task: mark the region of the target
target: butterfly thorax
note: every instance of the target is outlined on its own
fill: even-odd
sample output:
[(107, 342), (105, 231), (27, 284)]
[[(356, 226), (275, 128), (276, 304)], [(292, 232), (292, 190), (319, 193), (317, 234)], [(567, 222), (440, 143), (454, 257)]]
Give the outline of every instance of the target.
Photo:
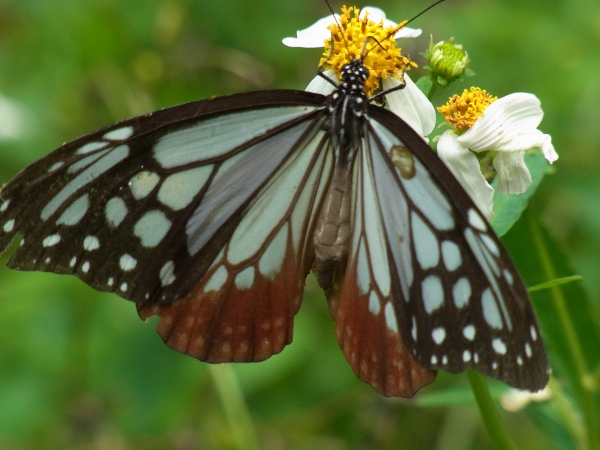
[(365, 113), (368, 106), (368, 99), (363, 89), (369, 73), (360, 59), (355, 59), (341, 69), (342, 80), (329, 99), (329, 116), (327, 122), (331, 139), (334, 162), (334, 172), (320, 211), (314, 237), (315, 251), (315, 261), (318, 273), (319, 284), (324, 289), (331, 287), (338, 265), (347, 258), (351, 229), (352, 165), (364, 134)]
[(368, 69), (364, 67), (360, 59), (356, 59), (341, 68), (341, 81), (329, 98), (329, 115), (328, 126), (333, 145), (341, 151), (347, 151), (346, 157), (352, 157), (352, 152), (358, 147), (360, 140), (363, 136), (364, 114), (368, 106), (368, 98), (363, 89), (369, 75)]

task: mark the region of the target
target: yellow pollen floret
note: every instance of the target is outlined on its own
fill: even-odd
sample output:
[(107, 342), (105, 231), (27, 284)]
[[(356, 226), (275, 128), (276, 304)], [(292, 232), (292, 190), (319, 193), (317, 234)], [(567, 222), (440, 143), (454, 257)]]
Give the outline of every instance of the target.
[[(397, 47), (393, 35), (405, 25), (406, 21), (394, 27), (383, 27), (383, 20), (378, 24), (368, 19), (368, 12), (361, 20), (359, 16), (360, 10), (355, 7), (349, 7), (343, 6), (339, 24), (333, 24), (328, 27), (332, 34), (332, 38), (326, 39), (324, 54), (320, 62), (320, 66), (333, 69), (339, 78), (342, 67), (357, 58), (363, 57), (363, 65), (369, 70), (370, 74), (364, 88), (366, 95), (370, 97), (379, 87), (379, 80), (390, 76), (396, 79), (402, 79), (404, 71), (417, 65), (401, 54), (401, 49)], [(368, 41), (365, 48), (365, 42), (368, 38)]]
[(446, 122), (456, 129), (462, 131), (467, 131), (483, 113), (488, 106), (498, 98), (490, 95), (486, 91), (476, 87), (471, 87), (469, 91), (465, 89), (461, 95), (455, 95), (449, 99), (447, 103), (441, 107), (437, 108), (444, 118)]

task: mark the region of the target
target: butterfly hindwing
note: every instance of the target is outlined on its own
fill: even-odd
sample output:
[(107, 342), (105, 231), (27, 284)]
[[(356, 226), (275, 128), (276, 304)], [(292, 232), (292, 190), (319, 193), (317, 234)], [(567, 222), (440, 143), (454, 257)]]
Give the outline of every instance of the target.
[(354, 184), (353, 233), (345, 272), (340, 284), (327, 292), (330, 308), (336, 320), (336, 335), (347, 359), (357, 376), (370, 384), (385, 396), (411, 397), (423, 386), (435, 380), (435, 372), (424, 368), (415, 358), (407, 345), (400, 330), (395, 307), (398, 286), (393, 286), (393, 263), (382, 223), (375, 192), (375, 176), (369, 155), (365, 150), (363, 140), (363, 148), (354, 164)]

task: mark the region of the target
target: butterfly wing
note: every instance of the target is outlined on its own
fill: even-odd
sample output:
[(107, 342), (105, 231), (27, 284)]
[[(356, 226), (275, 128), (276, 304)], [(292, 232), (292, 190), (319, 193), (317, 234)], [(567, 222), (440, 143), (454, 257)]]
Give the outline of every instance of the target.
[(28, 168), (2, 188), (0, 206), (0, 250), (5, 250), (17, 232), (24, 237), (8, 264), (10, 268), (74, 274), (96, 289), (113, 292), (137, 303), (142, 318), (156, 313), (162, 317), (157, 330), (172, 348), (212, 362), (263, 360), (291, 341), (292, 319), (300, 304), (306, 274), (312, 264), (310, 230), (331, 166), (331, 155), (326, 151), (329, 140), (321, 130), (323, 97), (302, 92), (268, 91), (194, 102), (125, 121), (66, 144)]
[[(422, 371), (415, 374), (413, 356), (425, 369), (441, 369), (456, 372), (472, 369), (499, 379), (517, 388), (535, 391), (544, 387), (548, 379), (548, 364), (536, 319), (525, 288), (505, 249), (464, 190), (428, 146), (409, 127), (385, 110), (372, 106), (369, 113), (371, 119), (356, 170), (361, 184), (356, 200), (353, 243), (341, 291), (329, 294), (337, 301), (337, 336), (356, 373), (377, 373), (382, 350), (355, 355), (352, 340), (360, 335), (378, 349), (385, 348), (385, 338), (367, 331), (374, 321), (386, 326), (386, 338), (405, 343), (412, 357), (395, 349), (396, 356), (389, 357), (387, 374), (401, 366), (419, 383), (426, 381)], [(379, 379), (380, 390), (385, 394), (405, 391), (402, 386)], [(366, 317), (354, 313), (355, 308), (361, 309)]]

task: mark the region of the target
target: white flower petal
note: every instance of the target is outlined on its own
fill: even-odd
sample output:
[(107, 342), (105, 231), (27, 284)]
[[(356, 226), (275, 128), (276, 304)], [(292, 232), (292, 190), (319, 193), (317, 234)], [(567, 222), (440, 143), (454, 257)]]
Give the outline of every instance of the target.
[(336, 18), (339, 22), (339, 15), (335, 14), (335, 18), (330, 15), (321, 19), (306, 29), (297, 31), (297, 38), (289, 37), (283, 39), (283, 44), (290, 47), (315, 48), (324, 47), (325, 40), (331, 38), (331, 31), (327, 29), (329, 25), (334, 24)]
[(532, 181), (530, 173), (524, 161), (524, 151), (519, 152), (502, 152), (497, 154), (493, 160), (493, 165), (497, 173), (499, 180), (498, 187), (498, 191), (502, 193), (515, 194), (520, 194), (526, 191)]
[[(407, 86), (404, 89), (398, 90), (386, 95), (387, 102), (390, 110), (400, 117), (419, 134), (424, 137), (430, 134), (435, 125), (436, 117), (434, 107), (424, 94), (420, 90), (407, 74), (403, 75)], [(390, 77), (383, 80), (383, 89), (386, 90), (393, 88), (401, 84), (401, 82)]]
[(422, 31), (421, 29), (413, 29), (408, 27), (404, 27), (398, 31), (394, 36), (395, 41), (396, 40), (400, 38), (413, 38), (417, 37), (421, 35)]
[(440, 137), (437, 147), (438, 155), (462, 186), (487, 219), (490, 220), (493, 214), (493, 198), (494, 190), (487, 182), (481, 173), (479, 163), (476, 156), (467, 148), (459, 143), (457, 137), (452, 131), (448, 130)]
[[(324, 47), (324, 41), (331, 38), (331, 32), (328, 28), (329, 25), (335, 24), (339, 20), (340, 16), (336, 13), (334, 16), (329, 15), (317, 21), (317, 22), (305, 29), (297, 31), (297, 37), (287, 37), (282, 40), (283, 44), (289, 47), (316, 48)], [(363, 18), (365, 13), (369, 11), (369, 19), (377, 24), (383, 19), (383, 27), (394, 27), (398, 25), (395, 22), (388, 20), (383, 10), (373, 7), (364, 7), (358, 17)], [(421, 29), (415, 29), (404, 27), (394, 35), (394, 39), (413, 37), (418, 37), (421, 33)]]
[(520, 136), (530, 135), (537, 128), (543, 116), (539, 100), (533, 94), (515, 93), (499, 99), (491, 104), (485, 111), (482, 116), (478, 118), (473, 126), (458, 139), (461, 144), (476, 152), (488, 150), (507, 151), (523, 151), (538, 146), (538, 144), (530, 145), (527, 138), (520, 138)]
[[(309, 84), (305, 90), (309, 92), (312, 92), (324, 95), (329, 95), (335, 90), (335, 86), (333, 85), (321, 76), (317, 75)], [(330, 69), (322, 73), (335, 82), (339, 81), (338, 80), (334, 70)]]
[(544, 157), (548, 160), (548, 162), (552, 163), (558, 159), (558, 155), (553, 146), (551, 140), (551, 136), (544, 133), (540, 148)]
[(359, 16), (360, 20), (364, 18), (366, 13), (370, 14), (369, 15), (369, 19), (377, 25), (382, 19), (384, 22), (384, 27), (395, 26), (398, 24), (386, 19), (386, 15), (384, 11), (379, 8), (375, 7), (366, 6), (361, 9)]

